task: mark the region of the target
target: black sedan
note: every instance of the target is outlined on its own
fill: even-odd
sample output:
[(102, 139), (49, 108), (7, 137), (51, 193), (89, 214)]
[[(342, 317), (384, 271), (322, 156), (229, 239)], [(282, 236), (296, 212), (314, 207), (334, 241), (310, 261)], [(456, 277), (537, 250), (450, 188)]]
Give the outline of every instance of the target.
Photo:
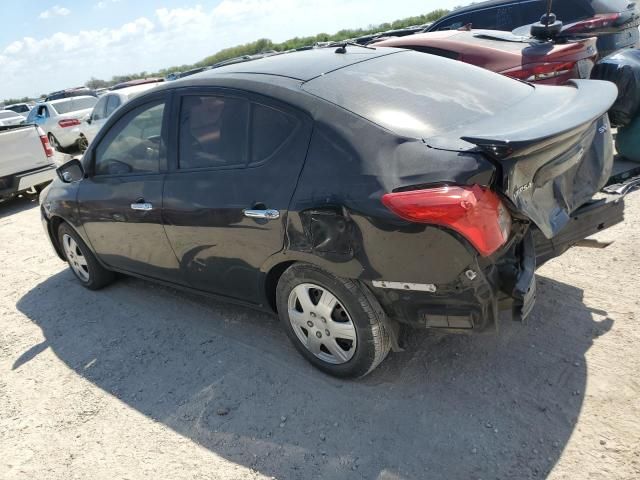
[(410, 51), (345, 45), (282, 54), (229, 65), (160, 86), (126, 104), (109, 119), (83, 157), (58, 168), (59, 177), (40, 197), (43, 223), (54, 248), (84, 286), (93, 290), (106, 286), (121, 272), (276, 312), (297, 349), (317, 367), (336, 376), (363, 376), (376, 367), (391, 349), (401, 351), (400, 325), (456, 331), (479, 331), (495, 327), (500, 311), (506, 309), (517, 319), (527, 317), (535, 301), (535, 265), (559, 254), (582, 238), (622, 220), (622, 200), (591, 199), (607, 182), (613, 161), (611, 136), (606, 112), (616, 98), (616, 88), (607, 82), (579, 81), (567, 87), (532, 86), (463, 63)]

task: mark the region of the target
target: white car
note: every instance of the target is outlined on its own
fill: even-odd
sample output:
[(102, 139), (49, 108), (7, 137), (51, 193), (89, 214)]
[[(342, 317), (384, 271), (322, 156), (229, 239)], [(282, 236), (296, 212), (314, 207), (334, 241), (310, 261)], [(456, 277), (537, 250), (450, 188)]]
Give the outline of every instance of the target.
[(32, 108), (30, 104), (24, 103), (16, 103), (18, 104), (7, 105), (3, 108), (6, 110), (11, 110), (21, 115), (25, 118), (27, 117), (29, 113)]
[(115, 110), (136, 96), (157, 86), (158, 82), (154, 82), (122, 88), (117, 90), (110, 91), (100, 97), (93, 110), (90, 116), (74, 129), (75, 134), (80, 137), (79, 146), (81, 150), (85, 150), (88, 145), (95, 137), (100, 129)]
[(43, 129), (52, 147), (59, 151), (64, 151), (64, 149), (78, 144), (79, 136), (75, 128), (81, 124), (81, 120), (89, 114), (98, 101), (97, 97), (89, 96), (77, 96), (39, 103), (32, 109), (26, 121), (28, 123), (35, 123)]
[(21, 124), (21, 123), (25, 122), (25, 117), (11, 110), (0, 110), (0, 126), (17, 125)]

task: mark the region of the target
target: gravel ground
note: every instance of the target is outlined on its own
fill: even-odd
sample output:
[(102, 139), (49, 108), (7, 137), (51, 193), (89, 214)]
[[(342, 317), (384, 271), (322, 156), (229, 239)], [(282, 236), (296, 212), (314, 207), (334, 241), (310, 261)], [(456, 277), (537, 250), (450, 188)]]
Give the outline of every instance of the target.
[(412, 331), (407, 353), (393, 354), (375, 371), (362, 381), (339, 381), (314, 370), (296, 352), (273, 317), (126, 277), (100, 293), (84, 290), (47, 245), (35, 202), (18, 198), (0, 205), (0, 479), (233, 479), (256, 478), (303, 479), (553, 478), (558, 479), (640, 479), (640, 335), (637, 327), (640, 316), (640, 192), (629, 195), (627, 222), (599, 235), (599, 239), (616, 241), (604, 250), (576, 248), (539, 269), (539, 300), (527, 324), (502, 322), (498, 334), (448, 336)]

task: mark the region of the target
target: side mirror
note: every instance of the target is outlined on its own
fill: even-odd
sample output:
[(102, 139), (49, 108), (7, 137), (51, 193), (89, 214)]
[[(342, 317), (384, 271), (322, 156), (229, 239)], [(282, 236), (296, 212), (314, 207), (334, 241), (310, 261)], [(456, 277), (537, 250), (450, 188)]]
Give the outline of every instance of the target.
[(78, 159), (73, 159), (56, 169), (57, 174), (62, 181), (66, 183), (71, 183), (79, 181), (84, 178), (84, 170), (81, 163)]

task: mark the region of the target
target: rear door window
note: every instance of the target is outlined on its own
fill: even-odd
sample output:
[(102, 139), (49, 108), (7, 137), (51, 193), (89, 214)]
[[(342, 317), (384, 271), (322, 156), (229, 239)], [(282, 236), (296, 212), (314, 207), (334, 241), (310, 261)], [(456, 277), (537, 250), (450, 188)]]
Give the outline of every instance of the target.
[(245, 166), (247, 162), (247, 141), (249, 110), (249, 104), (247, 100), (231, 97), (211, 95), (186, 95), (182, 97), (179, 121), (179, 169), (208, 168), (224, 168)]
[(115, 94), (111, 95), (109, 95), (108, 98), (106, 106), (105, 115), (107, 118), (120, 106), (121, 102), (119, 96)]
[(293, 135), (299, 122), (292, 116), (280, 110), (263, 105), (254, 103), (251, 108), (252, 113), (251, 132), (251, 152), (250, 165), (255, 165), (266, 161), (280, 150)]
[(107, 101), (107, 97), (104, 97), (100, 98), (93, 110), (91, 118), (92, 118), (92, 121), (96, 121), (101, 120), (105, 118), (105, 110)]

